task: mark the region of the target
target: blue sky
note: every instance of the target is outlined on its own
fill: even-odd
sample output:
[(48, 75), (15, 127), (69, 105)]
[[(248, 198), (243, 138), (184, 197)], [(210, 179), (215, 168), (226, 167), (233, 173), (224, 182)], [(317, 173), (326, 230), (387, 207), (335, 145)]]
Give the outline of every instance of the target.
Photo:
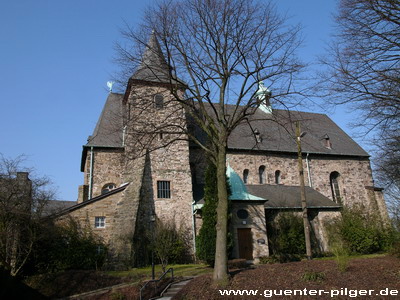
[[(1, 87), (0, 152), (7, 157), (14, 157), (20, 154), (25, 154), (29, 157), (25, 165), (34, 167), (40, 175), (48, 175), (58, 188), (58, 199), (63, 200), (76, 200), (78, 187), (83, 181), (83, 175), (80, 171), (80, 163), (82, 146), (94, 128), (108, 93), (106, 83), (117, 68), (111, 59), (115, 54), (113, 46), (120, 37), (119, 29), (125, 21), (133, 25), (139, 23), (147, 4), (154, 1), (118, 0), (114, 1), (94, 0), (71, 0), (67, 1), (55, 0), (16, 0), (3, 2), (0, 12), (0, 81)], [(288, 14), (291, 22), (300, 22), (303, 26), (304, 46), (301, 52), (302, 59), (310, 61), (324, 53), (324, 48), (333, 30), (332, 16), (336, 8), (336, 0), (304, 0), (300, 1), (286, 0), (274, 0), (279, 11)], [(328, 115), (350, 134), (354, 133), (346, 125), (352, 118), (341, 109)]]

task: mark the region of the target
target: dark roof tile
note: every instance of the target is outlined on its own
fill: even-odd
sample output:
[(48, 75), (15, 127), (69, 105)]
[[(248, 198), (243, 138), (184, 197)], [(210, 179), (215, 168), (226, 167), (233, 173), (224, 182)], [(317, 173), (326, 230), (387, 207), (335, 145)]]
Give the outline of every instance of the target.
[[(298, 186), (272, 185), (246, 185), (248, 192), (257, 196), (263, 198), (267, 200), (263, 206), (267, 209), (297, 209), (301, 208), (300, 187)], [(320, 208), (337, 209), (342, 207), (317, 191), (309, 187), (305, 187), (306, 194), (307, 208)]]
[(181, 84), (183, 83), (172, 76), (171, 72), (171, 67), (167, 63), (163, 54), (159, 43), (154, 33), (152, 33), (143, 55), (141, 63), (138, 68), (132, 76), (131, 79), (151, 82), (162, 83), (166, 83)]
[(107, 99), (101, 114), (94, 130), (93, 134), (88, 138), (88, 142), (85, 146), (92, 147), (90, 146), (101, 147), (122, 147), (122, 139), (123, 117), (122, 103), (123, 95), (114, 93), (110, 93)]
[[(294, 135), (295, 130), (294, 125), (294, 121), (300, 121), (302, 131), (307, 133), (302, 139), (302, 153), (348, 156), (369, 157), (368, 153), (366, 152), (325, 114), (282, 110), (273, 110), (272, 114), (265, 113), (258, 108), (253, 114), (249, 115), (247, 121), (240, 124), (236, 127), (230, 135), (228, 142), (228, 148), (231, 150), (252, 150), (297, 153), (297, 147)], [(122, 129), (123, 125), (122, 110), (122, 105), (123, 95), (120, 94), (110, 93), (95, 129), (86, 146), (105, 147), (122, 147)], [(255, 128), (259, 133), (260, 140), (258, 143), (254, 135)], [(325, 139), (329, 137), (330, 147), (325, 147)], [(235, 108), (232, 106), (227, 106), (227, 114)], [(195, 133), (202, 140), (200, 130), (196, 130)]]

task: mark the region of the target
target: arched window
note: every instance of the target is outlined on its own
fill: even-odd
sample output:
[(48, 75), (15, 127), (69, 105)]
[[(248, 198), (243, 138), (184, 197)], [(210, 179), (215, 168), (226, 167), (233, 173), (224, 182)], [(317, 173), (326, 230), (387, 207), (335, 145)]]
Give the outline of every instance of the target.
[(248, 179), (249, 171), (250, 170), (246, 169), (243, 171), (243, 181), (246, 185), (248, 183)]
[(264, 184), (266, 183), (265, 176), (265, 166), (263, 165), (259, 167), (259, 182), (260, 184)]
[(160, 94), (156, 94), (154, 97), (155, 108), (158, 109), (163, 109), (164, 107), (164, 103), (163, 96)]
[(104, 194), (111, 191), (112, 190), (116, 188), (116, 184), (112, 183), (108, 183), (104, 185), (101, 191), (101, 194)]
[(339, 173), (335, 171), (330, 174), (330, 182), (332, 194), (332, 197), (335, 202), (340, 203), (342, 202), (341, 195), (340, 196), (339, 179), (340, 175)]
[(275, 183), (277, 184), (281, 184), (281, 172), (280, 170), (276, 170), (275, 173)]

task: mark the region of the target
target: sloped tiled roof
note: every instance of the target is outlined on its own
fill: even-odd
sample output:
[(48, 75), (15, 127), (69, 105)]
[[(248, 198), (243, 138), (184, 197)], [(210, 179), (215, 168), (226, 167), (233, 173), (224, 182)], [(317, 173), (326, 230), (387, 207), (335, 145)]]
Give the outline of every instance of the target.
[[(327, 115), (323, 114), (282, 110), (273, 110), (272, 114), (266, 114), (258, 108), (253, 114), (248, 116), (248, 122), (243, 122), (237, 126), (230, 135), (228, 142), (228, 148), (231, 150), (252, 150), (297, 153), (297, 147), (294, 136), (294, 121), (299, 120), (301, 124), (301, 130), (307, 134), (301, 139), (303, 153), (366, 157), (370, 156), (357, 143), (330, 119)], [(122, 103), (123, 95), (110, 92), (93, 134), (89, 139), (86, 147), (94, 146), (97, 147), (122, 147), (122, 129), (123, 125), (122, 110)], [(324, 138), (329, 137), (331, 148), (325, 147)], [(257, 143), (254, 132), (257, 128), (261, 141)], [(228, 113), (233, 107), (227, 106)], [(201, 134), (199, 130), (196, 134)]]
[[(328, 117), (324, 114), (283, 110), (273, 110), (272, 114), (266, 113), (259, 109), (252, 108), (255, 112), (249, 115), (247, 121), (238, 125), (229, 136), (228, 145), (229, 150), (254, 150), (297, 153), (297, 147), (294, 136), (294, 121), (300, 121), (302, 131), (307, 133), (302, 139), (302, 153), (368, 157), (369, 155), (351, 138)], [(93, 134), (88, 140), (86, 147), (122, 147), (123, 107), (123, 95), (110, 92)], [(176, 83), (170, 76), (170, 68), (167, 63), (154, 33), (153, 32), (143, 55), (141, 64), (130, 79), (156, 83)], [(233, 115), (237, 108), (232, 105), (225, 105), (226, 115)], [(210, 104), (206, 105), (209, 115), (215, 114)], [(259, 142), (255, 139), (254, 131), (259, 132)], [(326, 147), (325, 140), (329, 139), (330, 147)], [(196, 135), (201, 135), (201, 131), (196, 130)], [(201, 141), (205, 138), (199, 136)], [(239, 110), (244, 108), (239, 106)]]
[[(233, 201), (264, 201), (264, 207), (267, 209), (301, 209), (300, 186), (275, 185), (261, 184), (259, 185), (246, 185), (247, 191), (252, 194), (260, 198), (261, 199), (233, 199)], [(305, 187), (306, 193), (306, 197), (307, 207), (311, 209), (312, 208), (339, 209), (341, 206), (331, 200), (317, 191), (307, 186)], [(204, 205), (204, 185), (198, 184), (193, 186), (193, 197), (196, 204)]]
[(85, 206), (94, 202), (96, 202), (106, 198), (117, 193), (121, 192), (125, 190), (129, 184), (130, 183), (125, 183), (120, 186), (106, 193), (102, 194), (98, 196), (79, 203), (73, 201), (74, 205), (70, 205), (66, 207), (60, 211), (59, 211), (54, 215), (59, 216), (65, 214)]
[[(301, 194), (299, 186), (271, 185), (263, 184), (265, 185), (246, 185), (249, 192), (253, 194), (263, 198), (267, 200), (263, 206), (267, 209), (297, 209), (301, 208), (301, 201), (300, 196)], [(318, 208), (337, 209), (342, 207), (312, 188), (307, 186), (306, 188), (305, 186), (307, 207), (310, 208)]]
[(132, 76), (131, 79), (159, 83), (174, 83), (172, 84), (182, 83), (177, 80), (172, 76), (171, 72), (171, 67), (167, 63), (163, 54), (159, 43), (156, 37), (155, 33), (152, 33), (143, 55), (141, 63), (138, 68)]
[(93, 146), (102, 147), (122, 147), (122, 141), (123, 115), (122, 103), (123, 95), (114, 93), (110, 93), (107, 99), (101, 114), (95, 128), (93, 133), (88, 139), (87, 147)]
[[(295, 138), (295, 121), (300, 121), (302, 131), (307, 133), (301, 140), (303, 154), (304, 153), (357, 156), (366, 157), (370, 156), (361, 147), (325, 114), (273, 109), (272, 114), (265, 113), (260, 109), (256, 109), (253, 114), (249, 115), (247, 121), (240, 124), (231, 132), (228, 141), (228, 148), (232, 150), (260, 150), (297, 153), (297, 146)], [(226, 114), (233, 113), (234, 106), (226, 105)], [(328, 136), (331, 146), (330, 148), (325, 147), (324, 139)], [(260, 140), (258, 143), (255, 137), (254, 131), (259, 131)], [(212, 109), (208, 112), (212, 115)]]
[(50, 200), (48, 200), (45, 204), (44, 208), (43, 206), (42, 216), (48, 216), (56, 214), (66, 209), (75, 205), (76, 205), (76, 202), (74, 201), (51, 200)]

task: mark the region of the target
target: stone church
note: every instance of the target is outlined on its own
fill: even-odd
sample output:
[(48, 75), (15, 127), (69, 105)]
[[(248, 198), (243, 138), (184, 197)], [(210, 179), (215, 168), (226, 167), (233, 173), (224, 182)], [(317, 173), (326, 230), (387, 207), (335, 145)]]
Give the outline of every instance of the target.
[[(132, 251), (132, 240), (142, 229), (150, 228), (156, 219), (166, 222), (173, 222), (190, 233), (195, 249), (195, 236), (201, 225), (201, 211), (203, 204), (204, 173), (206, 166), (205, 154), (198, 146), (183, 138), (170, 143), (160, 143), (168, 136), (162, 132), (146, 141), (163, 145), (150, 151), (137, 150), (146, 148), (146, 144), (136, 141), (134, 132), (141, 128), (136, 122), (136, 128), (129, 123), (130, 119), (141, 120), (143, 126), (149, 126), (166, 118), (172, 122), (186, 120), (184, 110), (171, 100), (168, 66), (156, 38), (152, 35), (142, 58), (142, 63), (129, 80), (124, 94), (110, 92), (93, 133), (83, 147), (81, 163), (81, 170), (84, 174), (84, 183), (79, 188), (79, 196), (77, 204), (62, 211), (61, 218), (71, 216), (87, 224), (109, 245), (110, 255), (119, 260), (126, 258)], [(271, 119), (292, 119), (301, 120), (302, 130), (307, 133), (301, 138), (307, 203), (310, 214), (310, 221), (322, 251), (327, 249), (324, 223), (339, 214), (342, 206), (360, 205), (386, 219), (387, 215), (382, 189), (375, 188), (368, 154), (326, 115), (317, 113), (279, 110), (275, 109), (268, 103), (263, 103), (249, 118), (247, 124), (240, 124), (231, 134), (228, 141), (227, 172), (231, 188), (231, 231), (234, 238), (233, 257), (254, 260), (270, 254), (268, 239), (268, 223), (280, 213), (287, 211), (301, 211), (297, 148), (291, 121), (279, 125)]]

